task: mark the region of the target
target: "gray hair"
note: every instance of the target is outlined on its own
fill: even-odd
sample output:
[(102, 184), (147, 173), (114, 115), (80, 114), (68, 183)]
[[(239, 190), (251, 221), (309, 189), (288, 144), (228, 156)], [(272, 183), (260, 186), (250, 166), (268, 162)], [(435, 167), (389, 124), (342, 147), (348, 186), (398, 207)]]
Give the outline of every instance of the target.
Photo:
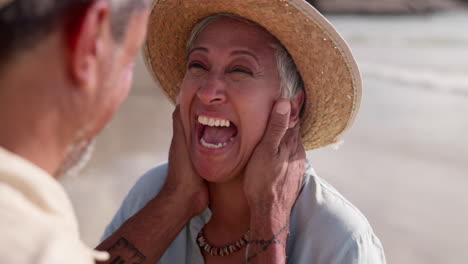
[(281, 98), (290, 98), (295, 95), (300, 91), (303, 91), (304, 87), (304, 83), (290, 54), (277, 38), (275, 37), (265, 29), (256, 23), (252, 21), (237, 15), (226, 13), (212, 15), (203, 19), (202, 21), (195, 25), (190, 34), (186, 45), (187, 55), (192, 48), (194, 43), (205, 29), (212, 23), (224, 18), (229, 18), (239, 20), (247, 24), (256, 26), (260, 28), (270, 36), (274, 41), (270, 46), (276, 50), (276, 57), (277, 67), (281, 82), (280, 86)]
[[(67, 21), (67, 17), (71, 16), (73, 10), (77, 10), (91, 4), (94, 0), (16, 0), (5, 2), (0, 9), (0, 38), (1, 42), (0, 49), (0, 68), (12, 57), (17, 53), (33, 47), (57, 28), (58, 25)], [(111, 7), (111, 27), (112, 35), (116, 41), (121, 42), (126, 31), (128, 22), (132, 14), (137, 10), (141, 10), (148, 7), (151, 0), (109, 0)]]

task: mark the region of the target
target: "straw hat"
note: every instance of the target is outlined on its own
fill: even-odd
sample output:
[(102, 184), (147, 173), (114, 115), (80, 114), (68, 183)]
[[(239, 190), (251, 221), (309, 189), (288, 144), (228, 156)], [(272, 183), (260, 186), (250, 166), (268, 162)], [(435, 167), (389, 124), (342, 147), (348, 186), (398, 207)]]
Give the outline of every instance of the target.
[(145, 44), (145, 58), (147, 66), (156, 81), (174, 103), (179, 91), (186, 69), (186, 42), (193, 27), (204, 18), (217, 13), (228, 13), (235, 14), (253, 21), (264, 27), (282, 43), (292, 56), (300, 73), (305, 85), (306, 102), (301, 120), (301, 133), (306, 150), (314, 149), (338, 142), (343, 132), (351, 126), (359, 108), (361, 97), (361, 77), (356, 63), (346, 43), (326, 19), (315, 9), (305, 1), (300, 0), (156, 0), (153, 5), (149, 24), (147, 40)]

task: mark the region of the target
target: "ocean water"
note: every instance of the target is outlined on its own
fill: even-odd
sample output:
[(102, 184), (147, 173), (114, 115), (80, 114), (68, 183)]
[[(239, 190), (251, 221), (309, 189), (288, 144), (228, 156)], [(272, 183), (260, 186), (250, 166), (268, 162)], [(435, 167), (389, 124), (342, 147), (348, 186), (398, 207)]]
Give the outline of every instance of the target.
[(468, 109), (466, 105), (468, 98), (468, 12), (451, 12), (424, 16), (370, 17), (343, 16), (329, 18), (349, 43), (355, 55), (362, 73), (364, 82), (363, 103), (361, 110), (361, 123), (357, 123), (358, 128), (368, 121), (371, 128), (378, 124), (382, 131), (375, 134), (387, 136), (387, 144), (401, 144), (418, 149), (425, 155), (446, 159), (468, 167), (468, 141), (464, 135), (468, 125)]
[[(348, 42), (355, 55), (363, 75), (364, 89), (361, 110), (354, 126), (345, 138), (345, 144), (337, 150), (329, 148), (309, 152), (308, 157), (320, 175), (332, 184), (361, 209), (371, 223), (384, 245), (389, 263), (410, 264), (465, 263), (468, 258), (466, 247), (468, 243), (468, 141), (466, 135), (468, 128), (468, 12), (453, 12), (422, 16), (387, 16), (383, 17), (335, 16), (328, 17)], [(65, 179), (63, 183), (70, 195), (78, 216), (84, 241), (93, 246), (97, 244), (104, 228), (135, 181), (148, 169), (166, 160), (171, 136), (171, 105), (157, 89), (139, 59), (132, 93), (112, 122), (99, 138), (96, 153), (82, 177)]]
[(457, 13), (445, 13), (425, 16), (379, 17), (355, 17), (351, 16), (339, 17), (330, 17), (335, 26), (342, 34), (351, 46), (357, 58), (362, 71), (365, 77), (383, 80), (388, 82), (413, 88), (432, 90), (445, 93), (468, 96), (468, 13), (464, 12)]

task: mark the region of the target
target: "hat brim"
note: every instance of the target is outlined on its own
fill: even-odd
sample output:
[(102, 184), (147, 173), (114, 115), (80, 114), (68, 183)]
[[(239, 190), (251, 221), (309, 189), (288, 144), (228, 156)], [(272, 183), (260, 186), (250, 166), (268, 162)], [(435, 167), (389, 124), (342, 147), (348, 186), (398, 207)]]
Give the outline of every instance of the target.
[(241, 16), (253, 21), (264, 27), (282, 43), (291, 55), (304, 82), (306, 98), (301, 121), (301, 133), (305, 150), (323, 147), (337, 142), (341, 136), (352, 124), (357, 114), (361, 99), (362, 80), (356, 62), (347, 44), (328, 21), (314, 8), (305, 1), (299, 0), (238, 0), (234, 1), (220, 0), (155, 0), (149, 20), (148, 34), (144, 49), (146, 65), (156, 81), (173, 103), (176, 99), (186, 70), (186, 43), (192, 29), (200, 20), (211, 15), (222, 13), (229, 13)]

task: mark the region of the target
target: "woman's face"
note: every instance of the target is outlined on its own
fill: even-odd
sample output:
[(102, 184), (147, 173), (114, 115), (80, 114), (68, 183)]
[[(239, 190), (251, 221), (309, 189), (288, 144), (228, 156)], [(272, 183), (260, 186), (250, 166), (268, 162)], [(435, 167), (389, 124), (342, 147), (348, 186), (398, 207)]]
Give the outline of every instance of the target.
[(254, 149), (264, 133), (273, 104), (278, 98), (280, 94), (280, 78), (278, 73), (275, 55), (275, 50), (271, 45), (273, 39), (261, 29), (253, 25), (229, 18), (223, 18), (211, 24), (202, 32), (190, 51), (187, 66), (187, 70), (182, 84), (179, 99), (184, 127), (188, 140), (188, 145), (193, 165), (201, 177), (211, 182), (225, 182), (240, 174), (246, 165)]

